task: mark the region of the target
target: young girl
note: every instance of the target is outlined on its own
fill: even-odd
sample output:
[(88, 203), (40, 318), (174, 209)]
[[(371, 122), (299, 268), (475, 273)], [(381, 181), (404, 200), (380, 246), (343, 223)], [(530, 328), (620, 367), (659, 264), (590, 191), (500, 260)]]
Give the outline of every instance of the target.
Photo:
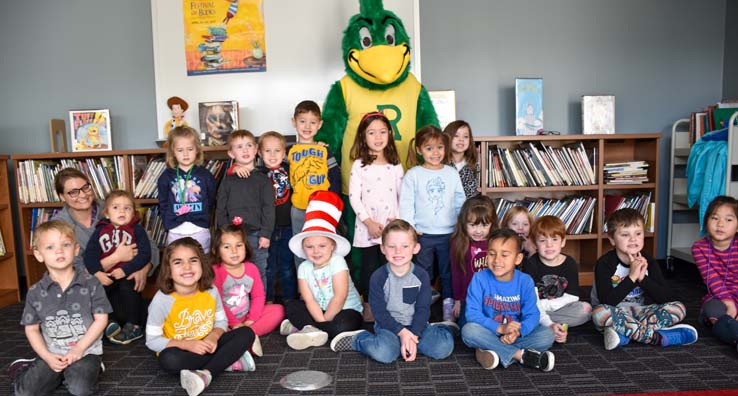
[(517, 205), (512, 207), (505, 213), (501, 222), (501, 227), (509, 228), (516, 232), (523, 240), (523, 249), (524, 259), (521, 265), (523, 266), (528, 256), (536, 253), (536, 244), (529, 238), (530, 228), (533, 222), (533, 218), (527, 208), (523, 206)]
[(343, 257), (349, 253), (351, 246), (347, 240), (334, 232), (343, 209), (343, 201), (336, 193), (318, 190), (310, 195), (306, 211), (305, 223), (301, 232), (293, 236), (289, 242), (290, 249), (298, 258), (307, 259), (298, 267), (298, 288), (303, 300), (295, 300), (285, 303), (286, 320), (280, 325), (280, 334), (287, 335), (287, 345), (294, 349), (301, 350), (313, 346), (321, 346), (341, 332), (359, 330), (363, 324), (361, 299), (350, 278), (347, 265)]
[(210, 251), (210, 209), (214, 206), (216, 197), (216, 181), (212, 174), (206, 169), (200, 166), (203, 161), (203, 153), (197, 131), (187, 126), (179, 126), (170, 131), (167, 141), (168, 149), (166, 159), (168, 167), (158, 179), (158, 191), (159, 207), (165, 229), (168, 231), (167, 245), (180, 238), (188, 236), (193, 238), (199, 242), (205, 251)]
[(467, 200), (462, 207), (452, 235), (450, 248), (451, 254), (451, 262), (452, 284), (454, 303), (452, 316), (448, 318), (444, 317), (444, 321), (458, 319), (459, 328), (465, 324), (465, 306), (467, 290), (474, 274), (487, 268), (486, 260), (489, 234), (499, 226), (494, 204), (491, 198), (485, 195), (478, 195)]
[(412, 225), (418, 232), (421, 249), (416, 258), (416, 263), (429, 274), (429, 278), (433, 281), (433, 271), (434, 255), (437, 256), (442, 292), (444, 318), (452, 318), (454, 302), (453, 298), (451, 272), (449, 262), (449, 248), (450, 238), (460, 209), (466, 197), (458, 173), (454, 168), (447, 166), (449, 139), (435, 126), (425, 126), (418, 131), (414, 140), (415, 152), (409, 152), (408, 165), (415, 165), (417, 161), (416, 153), (422, 157), (422, 164), (409, 169), (403, 180), (400, 197), (400, 217)]
[(399, 194), (404, 172), (395, 145), (390, 121), (381, 113), (367, 113), (360, 122), (350, 156), (353, 161), (349, 182), (349, 199), (357, 219), (355, 226), (353, 245), (361, 250), (361, 266), (359, 286), (359, 293), (365, 297), (364, 314), (368, 314), (368, 287), (371, 274), (386, 262), (380, 250), (381, 236), (384, 226), (399, 216)]
[(242, 327), (226, 332), (227, 320), (218, 291), (212, 287), (213, 271), (200, 244), (192, 238), (184, 237), (173, 242), (166, 248), (157, 281), (159, 289), (150, 303), (146, 331), (146, 346), (158, 354), (158, 360), (163, 370), (172, 374), (179, 374), (182, 387), (186, 390), (189, 396), (199, 395), (211, 382), (213, 378), (228, 369), (246, 371), (254, 371), (255, 364), (248, 350), (256, 338), (251, 327)]
[[(253, 263), (248, 261), (252, 255), (252, 248), (246, 241), (246, 234), (239, 221), (234, 221), (234, 224), (221, 227), (215, 231), (212, 253), (214, 260), (213, 268), (215, 275), (214, 284), (219, 291), (228, 321), (228, 325), (231, 329), (245, 326), (251, 328), (258, 337), (274, 330), (284, 318), (284, 309), (282, 305), (276, 304), (265, 305), (265, 291), (258, 268)], [(261, 356), (261, 348), (257, 347), (254, 351), (257, 356)]]
[(455, 167), (459, 173), (466, 197), (469, 198), (479, 194), (479, 174), (480, 170), (477, 158), (477, 153), (470, 125), (465, 121), (459, 119), (448, 124), (443, 132), (448, 138), (450, 142), (451, 152), (451, 156), (449, 164)]
[(738, 340), (738, 321), (736, 321), (738, 300), (738, 274), (735, 269), (738, 264), (738, 238), (735, 233), (738, 229), (738, 202), (735, 198), (727, 196), (717, 196), (707, 207), (704, 222), (704, 228), (707, 233), (705, 237), (695, 242), (692, 247), (692, 255), (707, 287), (707, 295), (704, 297), (700, 317), (704, 324), (711, 328), (714, 335), (722, 341), (734, 345)]

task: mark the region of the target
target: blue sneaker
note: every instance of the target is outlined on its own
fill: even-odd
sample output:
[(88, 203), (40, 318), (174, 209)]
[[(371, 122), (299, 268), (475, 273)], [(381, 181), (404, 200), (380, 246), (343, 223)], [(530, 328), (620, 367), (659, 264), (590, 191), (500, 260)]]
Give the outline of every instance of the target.
[(623, 346), (629, 343), (630, 339), (627, 337), (620, 334), (611, 326), (605, 328), (604, 333), (604, 345), (606, 350), (612, 350), (620, 346)]
[(141, 326), (130, 323), (126, 323), (123, 328), (118, 334), (114, 336), (109, 338), (110, 342), (115, 344), (124, 345), (130, 344), (130, 343), (143, 337), (143, 330)]
[(666, 346), (687, 345), (696, 342), (698, 338), (698, 334), (695, 328), (686, 324), (679, 324), (656, 331), (661, 335), (661, 345)]
[(104, 335), (109, 339), (119, 334), (122, 330), (120, 326), (117, 322), (111, 320), (108, 323), (105, 330)]

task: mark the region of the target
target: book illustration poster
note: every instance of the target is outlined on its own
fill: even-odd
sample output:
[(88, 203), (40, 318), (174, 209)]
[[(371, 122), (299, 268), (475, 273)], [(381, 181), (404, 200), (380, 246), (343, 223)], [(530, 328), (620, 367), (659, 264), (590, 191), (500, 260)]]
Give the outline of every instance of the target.
[(74, 152), (93, 151), (107, 151), (112, 150), (112, 142), (110, 124), (110, 114), (108, 109), (102, 109), (98, 110), (91, 110), (69, 111), (71, 143)]
[(542, 78), (516, 78), (515, 82), (516, 110), (516, 135), (535, 135), (543, 130), (543, 82)]
[(183, 0), (186, 63), (188, 76), (225, 73), (250, 72), (266, 72), (265, 30), (263, 12), (263, 0)]
[(588, 96), (582, 96), (582, 112), (583, 134), (615, 134), (615, 95), (610, 95)]
[(455, 94), (455, 90), (443, 90), (441, 91), (427, 91), (430, 97), (437, 115), (441, 129), (445, 128), (450, 122), (456, 121)]
[(207, 102), (199, 103), (199, 111), (200, 131), (205, 134), (206, 146), (214, 146), (225, 145), (231, 132), (239, 129), (239, 109), (237, 101), (216, 101), (214, 102)]

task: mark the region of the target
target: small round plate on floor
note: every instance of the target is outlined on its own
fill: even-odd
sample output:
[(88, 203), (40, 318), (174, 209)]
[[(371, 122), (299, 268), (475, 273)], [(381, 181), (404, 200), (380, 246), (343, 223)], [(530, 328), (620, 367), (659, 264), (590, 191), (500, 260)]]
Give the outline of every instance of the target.
[(320, 371), (306, 370), (301, 370), (288, 374), (280, 379), (280, 385), (288, 389), (300, 391), (308, 391), (320, 389), (331, 384), (332, 382), (332, 376)]

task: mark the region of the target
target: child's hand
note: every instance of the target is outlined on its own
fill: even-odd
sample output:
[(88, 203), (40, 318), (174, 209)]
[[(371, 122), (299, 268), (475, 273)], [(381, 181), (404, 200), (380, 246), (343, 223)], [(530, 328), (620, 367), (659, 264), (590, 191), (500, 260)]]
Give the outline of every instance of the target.
[(459, 318), (461, 311), (461, 301), (459, 300), (455, 300), (453, 308), (453, 311), (452, 311), (455, 318)]
[(82, 358), (84, 351), (80, 351), (77, 347), (73, 347), (61, 358), (66, 361), (67, 365), (71, 365)]
[(270, 239), (263, 237), (259, 237), (258, 242), (258, 248), (261, 249), (268, 249), (270, 246)]
[(414, 361), (416, 357), (417, 351), (417, 344), (419, 341), (418, 337), (409, 330), (407, 328), (403, 328), (398, 334), (400, 339), (401, 347), (401, 355), (405, 361)]
[(116, 249), (114, 255), (116, 255), (117, 261), (118, 263), (123, 262), (128, 262), (134, 259), (138, 253), (137, 244), (133, 243), (134, 244), (119, 244)]
[(520, 333), (519, 332), (521, 325), (519, 322), (513, 321), (508, 322), (508, 323), (500, 325), (500, 331), (498, 331), (502, 334), (508, 334), (516, 332)]
[(212, 344), (207, 342), (203, 339), (204, 340), (186, 340), (182, 341), (183, 343), (182, 348), (180, 348), (199, 355), (203, 355), (209, 353), (212, 348)]
[(319, 141), (318, 141), (314, 143), (322, 147), (329, 147), (329, 145), (327, 143)]
[(537, 251), (537, 247), (532, 239), (527, 237), (523, 237), (524, 239), (523, 246), (523, 250), (527, 252), (528, 252), (529, 255), (534, 255)]
[(641, 257), (640, 252), (634, 255), (632, 254), (628, 254), (630, 261), (630, 267), (629, 276), (633, 282), (641, 281), (644, 279), (648, 264), (646, 259), (642, 255)]
[(734, 301), (730, 299), (726, 299), (724, 300), (720, 300), (725, 304), (726, 308), (726, 315), (731, 316), (729, 317), (735, 318), (738, 313), (737, 310), (736, 305)]
[(383, 226), (369, 218), (364, 223), (366, 226), (368, 230), (369, 236), (373, 239), (380, 238), (382, 233)]
[(100, 271), (99, 271), (94, 274), (95, 276), (103, 286), (108, 286), (112, 284), (113, 282), (107, 273)]
[(250, 171), (246, 166), (240, 165), (236, 165), (232, 167), (232, 172), (236, 174), (238, 177), (243, 178), (248, 178), (250, 175)]
[(42, 357), (42, 358), (54, 372), (60, 372), (64, 370), (69, 364), (64, 356), (56, 354), (50, 353)]
[(110, 277), (111, 277), (117, 280), (124, 278), (126, 276), (124, 271), (120, 268), (117, 268), (111, 272), (110, 273)]
[(242, 323), (242, 325), (247, 327), (251, 327), (252, 324), (256, 322), (252, 320), (247, 320)]
[(517, 331), (510, 332), (505, 334), (500, 337), (500, 340), (502, 343), (510, 345), (514, 343), (520, 335), (519, 331), (515, 330)]
[(567, 337), (567, 332), (561, 324), (553, 322), (550, 327), (554, 332), (556, 342), (561, 343), (565, 342)]

